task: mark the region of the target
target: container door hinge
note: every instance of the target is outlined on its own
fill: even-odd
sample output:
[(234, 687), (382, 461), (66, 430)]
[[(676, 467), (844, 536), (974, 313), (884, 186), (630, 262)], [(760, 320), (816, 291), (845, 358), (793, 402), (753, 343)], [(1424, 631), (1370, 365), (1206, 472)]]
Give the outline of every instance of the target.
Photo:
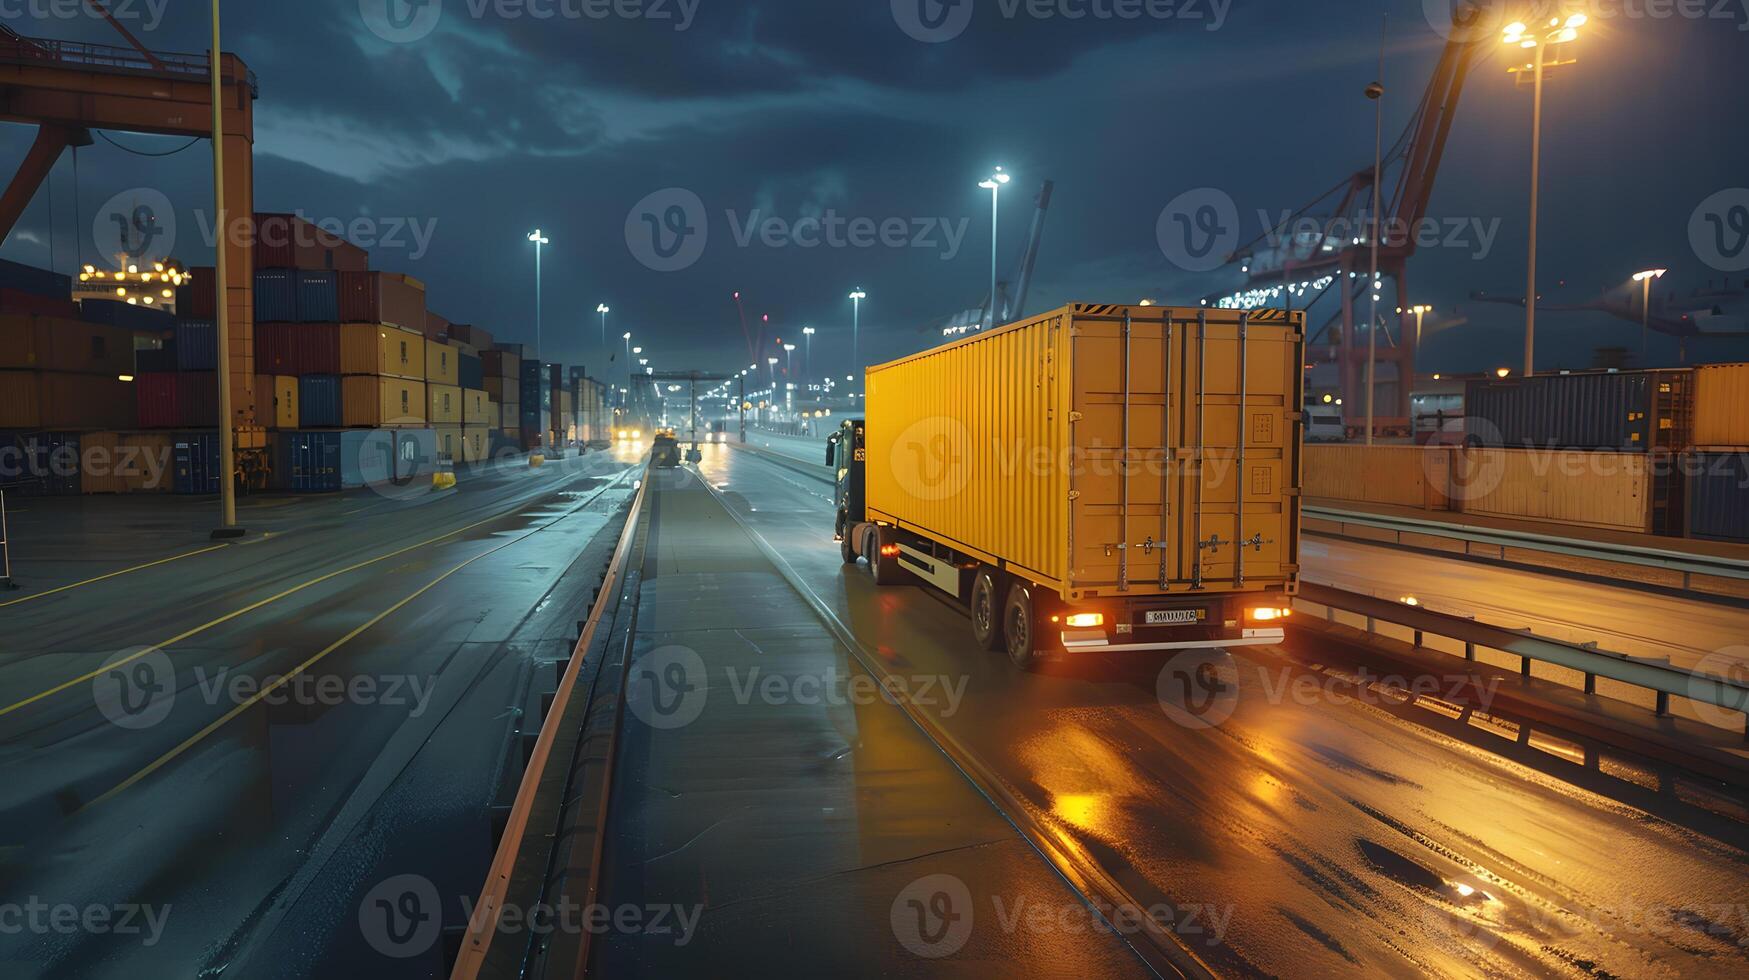
[(1083, 413), (1076, 411), (1071, 411), (1069, 414), (1069, 422), (1074, 423), (1082, 421), (1084, 417)]

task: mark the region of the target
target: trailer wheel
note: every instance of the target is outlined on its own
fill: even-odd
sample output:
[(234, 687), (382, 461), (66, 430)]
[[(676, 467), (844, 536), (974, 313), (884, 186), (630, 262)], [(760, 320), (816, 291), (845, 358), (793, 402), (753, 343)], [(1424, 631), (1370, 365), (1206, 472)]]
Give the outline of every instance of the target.
[(907, 579), (896, 558), (882, 556), (880, 552), (883, 545), (889, 543), (880, 525), (867, 527), (864, 537), (864, 556), (868, 561), (874, 581), (877, 586), (890, 586), (904, 584)]
[(854, 545), (854, 528), (846, 524), (843, 519), (842, 514), (838, 523), (838, 532), (840, 537), (841, 555), (844, 564), (848, 566), (856, 564), (860, 557)]
[(971, 595), (970, 608), (974, 637), (981, 648), (988, 651), (1000, 651), (1006, 649), (1006, 638), (1003, 619), (1005, 597), (1001, 589), (1001, 582), (995, 570), (985, 566), (980, 568), (975, 579)]
[(1017, 667), (1024, 670), (1034, 670), (1042, 660), (1039, 650), (1034, 598), (1031, 585), (1017, 580), (1010, 586), (1004, 607), (1003, 628), (1009, 660)]

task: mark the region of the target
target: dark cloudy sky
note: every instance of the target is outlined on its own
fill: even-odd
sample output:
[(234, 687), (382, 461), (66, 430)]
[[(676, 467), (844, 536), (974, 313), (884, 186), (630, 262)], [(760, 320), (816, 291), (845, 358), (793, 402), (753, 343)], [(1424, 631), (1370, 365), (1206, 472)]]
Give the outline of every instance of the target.
[[(1263, 212), (1299, 207), (1371, 159), (1373, 115), (1360, 91), (1375, 75), (1381, 13), (1389, 12), (1386, 137), (1402, 130), (1443, 45), (1432, 24), (1446, 0), (1179, 0), (1137, 20), (1094, 16), (1125, 0), (968, 0), (971, 18), (951, 40), (918, 40), (917, 0), (621, 0), (618, 7), (575, 0), (444, 0), (433, 30), (400, 0), (226, 0), (226, 43), (259, 73), (256, 206), (345, 221), (368, 219), (395, 239), (373, 250), (375, 265), (424, 278), (438, 312), (533, 341), (533, 261), (527, 231), (547, 231), (546, 355), (599, 368), (597, 302), (610, 303), (613, 334), (630, 328), (664, 368), (744, 366), (747, 356), (730, 293), (743, 291), (749, 316), (769, 313), (786, 338), (815, 325), (815, 363), (848, 367), (849, 289), (866, 287), (864, 352), (869, 362), (930, 344), (929, 324), (982, 301), (989, 276), (989, 195), (975, 185), (997, 163), (1015, 175), (1003, 198), (1002, 268), (1013, 266), (1041, 179), (1058, 184), (1030, 310), (1071, 300), (1188, 302), (1238, 282), (1234, 273), (1193, 274), (1173, 265), (1155, 238), (1161, 209), (1185, 191), (1211, 187), (1233, 199), (1249, 239)], [(1696, 247), (1689, 231), (1698, 206), (1718, 192), (1749, 185), (1749, 0), (1702, 4), (1713, 17), (1642, 16), (1642, 1), (1595, 0), (1578, 62), (1553, 81), (1548, 94), (1542, 263), (1546, 296), (1580, 302), (1649, 265), (1670, 266), (1676, 293), (1726, 278), (1716, 250)], [(1430, 213), (1473, 229), (1459, 245), (1427, 249), (1410, 267), (1416, 300), (1435, 304), (1423, 370), (1479, 370), (1516, 358), (1522, 312), (1467, 300), (1473, 290), (1522, 294), (1531, 101), (1506, 75), (1506, 51), (1491, 43), (1466, 92)], [(111, 195), (141, 187), (160, 189), (176, 206), (180, 257), (195, 265), (211, 256), (197, 230), (211, 175), (206, 144), (163, 159), (130, 155), (102, 140), (79, 155), (83, 257), (95, 258), (90, 218)], [(655, 271), (628, 244), (628, 215), (647, 195), (675, 187), (698, 196), (709, 228), (702, 254), (682, 271)], [(802, 247), (736, 237), (753, 217), (790, 221), (826, 214), (933, 228), (925, 244)], [(13, 234), (3, 254), (27, 262), (74, 267), (73, 169), (68, 160)], [(167, 51), (204, 51), (205, 0), (131, 0), (123, 11), (147, 45)], [(1638, 328), (1602, 315), (1545, 318), (1544, 358), (1582, 367), (1598, 345), (1638, 346)], [(30, 18), (27, 0), (7, 0), (6, 25), (28, 36), (109, 41), (110, 29), (87, 18)], [(379, 17), (385, 1), (412, 18), (407, 41)], [(125, 145), (158, 153), (182, 141), (114, 134)], [(21, 157), (30, 132), (6, 125), (4, 151)], [(1746, 352), (1717, 341), (1695, 351), (1714, 360)], [(432, 232), (423, 255), (407, 225)], [(1674, 360), (1672, 342), (1654, 345), (1654, 360)]]

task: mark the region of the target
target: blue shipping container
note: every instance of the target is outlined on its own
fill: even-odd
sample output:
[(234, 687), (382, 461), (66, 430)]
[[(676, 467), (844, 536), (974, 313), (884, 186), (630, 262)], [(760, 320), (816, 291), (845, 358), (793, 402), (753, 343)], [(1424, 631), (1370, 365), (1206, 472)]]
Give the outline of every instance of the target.
[(175, 317), (166, 311), (150, 307), (129, 304), (118, 300), (85, 299), (80, 301), (80, 319), (84, 322), (139, 331), (169, 331), (175, 327)]
[(298, 322), (297, 291), (296, 272), (289, 270), (263, 270), (255, 273), (255, 319), (257, 323), (288, 322)]
[(459, 383), (462, 388), (470, 390), (484, 390), (484, 373), (483, 362), (481, 358), (461, 353), (458, 360)]
[(175, 330), (175, 369), (183, 371), (210, 371), (216, 369), (217, 361), (216, 324), (210, 321), (183, 320), (177, 323)]
[(341, 377), (334, 375), (306, 375), (299, 378), (299, 426), (306, 428), (322, 428), (339, 427), (343, 425)]
[(338, 431), (289, 431), (276, 434), (274, 483), (277, 488), (297, 493), (333, 493), (343, 490), (341, 457), (345, 433)]
[(0, 288), (17, 290), (35, 295), (64, 300), (71, 298), (72, 288), (70, 277), (47, 270), (0, 259)]
[(187, 495), (219, 494), (221, 473), (218, 434), (214, 431), (176, 433), (173, 442), (174, 478), (174, 493)]
[(317, 323), (339, 322), (338, 287), (338, 273), (331, 270), (318, 271), (301, 271), (297, 273), (297, 288), (298, 320), (302, 322)]
[(1684, 457), (1687, 486), (1686, 512), (1688, 537), (1749, 543), (1749, 453), (1695, 453)]
[(81, 492), (82, 459), (80, 437), (75, 434), (23, 430), (0, 433), (0, 486), (10, 494), (25, 497), (48, 496), (75, 496)]

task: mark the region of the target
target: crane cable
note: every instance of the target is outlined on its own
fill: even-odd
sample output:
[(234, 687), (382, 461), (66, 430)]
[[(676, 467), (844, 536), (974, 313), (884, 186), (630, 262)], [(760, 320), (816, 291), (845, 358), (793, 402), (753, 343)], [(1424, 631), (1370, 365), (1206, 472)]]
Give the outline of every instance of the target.
[(181, 147), (165, 152), (150, 152), (134, 149), (116, 141), (101, 130), (94, 130), (99, 136), (112, 145), (126, 152), (143, 157), (158, 158), (176, 155), (188, 149), (206, 137), (195, 137)]

